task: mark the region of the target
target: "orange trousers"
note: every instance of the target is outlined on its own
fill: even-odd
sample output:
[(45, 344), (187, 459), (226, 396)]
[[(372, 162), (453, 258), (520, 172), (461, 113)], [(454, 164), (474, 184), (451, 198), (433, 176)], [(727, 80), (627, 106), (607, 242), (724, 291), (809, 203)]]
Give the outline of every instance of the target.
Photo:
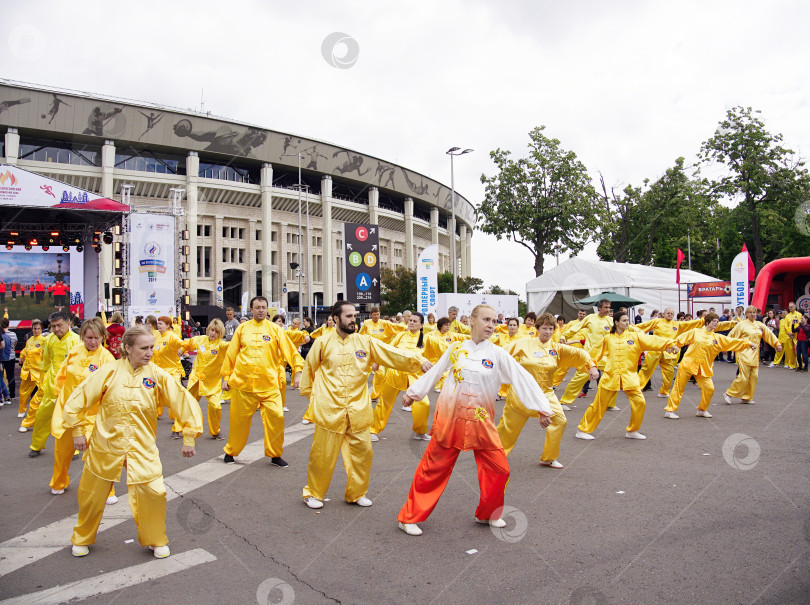
[[(435, 507), (448, 482), (457, 459), (461, 450), (442, 446), (434, 439), (429, 442), (417, 468), (407, 499), (398, 516), (398, 521), (404, 523), (417, 523), (427, 519)], [(474, 516), (479, 520), (498, 518), (504, 503), (504, 492), (509, 476), (509, 469), (505, 451), (501, 448), (496, 450), (474, 450), (478, 473), (480, 492), (480, 500)]]

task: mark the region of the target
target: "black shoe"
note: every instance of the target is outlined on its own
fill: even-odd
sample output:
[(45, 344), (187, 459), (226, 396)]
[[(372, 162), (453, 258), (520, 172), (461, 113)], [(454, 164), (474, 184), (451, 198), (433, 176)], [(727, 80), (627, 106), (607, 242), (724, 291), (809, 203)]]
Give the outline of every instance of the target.
[(224, 456), (224, 463), (228, 464), (231, 463), (235, 463), (235, 460), (233, 456), (226, 454)]
[(217, 440), (223, 440), (225, 439), (221, 432), (219, 432), (214, 438)]
[(28, 454), (28, 457), (31, 458), (35, 458), (39, 456), (40, 456), (41, 452), (40, 450), (30, 450)]
[(181, 437), (181, 433), (172, 431), (171, 436), (171, 438), (176, 439), (180, 439)]
[(79, 459), (80, 454), (74, 454), (71, 460), (74, 461), (75, 461)]
[(279, 457), (274, 457), (272, 458), (271, 459), (271, 464), (283, 468), (289, 467), (288, 463), (281, 458)]

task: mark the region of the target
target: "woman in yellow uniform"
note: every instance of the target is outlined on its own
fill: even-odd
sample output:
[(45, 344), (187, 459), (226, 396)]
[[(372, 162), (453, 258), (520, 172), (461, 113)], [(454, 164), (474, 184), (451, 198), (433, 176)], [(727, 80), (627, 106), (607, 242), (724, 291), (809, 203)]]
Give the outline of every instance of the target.
[(438, 327), (434, 313), (428, 313), (426, 317), (426, 322), (423, 327), (423, 333), (428, 334), (438, 329)]
[[(63, 411), (63, 428), (73, 435), (75, 449), (88, 451), (78, 490), (78, 520), (71, 539), (73, 556), (86, 556), (89, 552), (89, 545), (94, 544), (104, 510), (105, 500), (113, 482), (119, 480), (122, 468), (126, 463), (129, 502), (137, 528), (139, 543), (152, 549), (156, 558), (170, 556), (165, 527), (166, 507), (166, 493), (156, 441), (157, 406), (170, 407), (183, 430), (182, 456), (189, 457), (195, 455), (194, 442), (202, 431), (202, 416), (198, 404), (176, 378), (150, 362), (153, 355), (154, 339), (148, 327), (136, 326), (127, 330), (122, 340), (123, 357), (99, 368), (76, 388), (66, 402)], [(94, 409), (98, 410), (89, 444), (85, 434), (89, 412)]]
[[(302, 345), (310, 341), (310, 335), (306, 330), (289, 328), (285, 332), (297, 350)], [(279, 386), (282, 404), (282, 411), (286, 412), (290, 411), (286, 404), (286, 392), (287, 388), (286, 371), (287, 364), (284, 361), (277, 370), (279, 379)], [(276, 314), (271, 320), (282, 328), (284, 328), (284, 316)]]
[[(561, 441), (567, 422), (564, 412), (552, 388), (553, 376), (558, 369), (574, 367), (589, 374), (593, 381), (598, 377), (598, 370), (588, 354), (583, 350), (555, 342), (552, 338), (555, 327), (555, 320), (551, 314), (545, 313), (540, 316), (535, 325), (538, 331), (538, 338), (522, 338), (504, 348), (536, 381), (549, 401), (553, 413), (550, 424), (546, 429), (545, 442), (540, 461), (541, 465), (559, 469), (564, 467), (558, 460)], [(506, 455), (510, 454), (528, 418), (540, 418), (539, 411), (526, 409), (510, 387), (502, 416), (497, 426), (497, 430)]]
[(665, 418), (678, 419), (676, 412), (678, 408), (686, 386), (693, 375), (701, 391), (701, 400), (695, 416), (712, 418), (708, 410), (714, 391), (714, 385), (712, 380), (714, 360), (720, 352), (753, 350), (756, 345), (745, 339), (734, 339), (715, 333), (719, 322), (719, 316), (714, 313), (709, 313), (704, 317), (705, 327), (695, 328), (677, 337), (674, 344), (680, 348), (688, 346), (683, 358), (679, 364), (676, 380), (665, 409)]
[[(42, 355), (45, 338), (42, 334), (42, 323), (38, 318), (32, 321), (32, 336), (27, 340), (25, 348), (21, 351), (20, 358), (23, 362), (20, 375), (19, 408), (18, 418), (23, 418), (19, 431), (24, 432), (33, 425), (37, 409), (42, 399), (41, 377)], [(26, 404), (29, 408), (26, 414)]]
[(745, 309), (745, 319), (738, 322), (728, 335), (729, 338), (744, 338), (756, 345), (756, 350), (743, 351), (736, 356), (739, 373), (724, 394), (724, 399), (727, 404), (731, 404), (733, 398), (739, 397), (744, 404), (754, 404), (753, 398), (755, 393), (758, 381), (759, 359), (759, 346), (762, 339), (775, 348), (777, 352), (782, 352), (783, 344), (776, 337), (762, 322), (756, 321), (757, 308), (751, 305)]
[[(379, 441), (378, 434), (382, 432), (386, 425), (395, 401), (400, 392), (407, 390), (408, 386), (417, 380), (418, 376), (413, 373), (390, 369), (386, 371), (386, 381), (382, 389), (379, 402), (374, 409), (374, 419), (371, 429), (371, 442)], [(424, 347), (424, 334), (422, 333), (423, 317), (421, 313), (415, 312), (408, 319), (408, 330), (397, 335), (392, 341), (392, 346), (405, 351), (421, 354)], [(430, 437), (427, 433), (427, 425), (430, 408), (430, 403), (427, 396), (409, 406), (412, 412), (413, 439), (429, 441)]]
[(220, 319), (215, 318), (211, 321), (206, 330), (206, 334), (184, 340), (181, 346), (181, 353), (196, 351), (196, 359), (188, 381), (188, 390), (195, 399), (199, 402), (202, 397), (206, 397), (208, 404), (208, 418), (209, 434), (213, 439), (224, 440), (221, 431), (222, 396), (221, 383), (221, 368), (227, 349), (228, 343), (224, 340), (225, 330), (224, 325)]
[(335, 331), (335, 325), (333, 320), (330, 316), (325, 323), (314, 331), (310, 333), (310, 338), (314, 339), (327, 334), (331, 333)]
[(675, 339), (666, 339), (629, 330), (629, 315), (625, 312), (617, 312), (613, 318), (613, 326), (592, 355), (593, 360), (598, 364), (601, 359), (606, 359), (605, 367), (594, 400), (587, 410), (580, 423), (575, 436), (581, 439), (590, 440), (594, 439), (592, 433), (601, 421), (605, 413), (609, 402), (615, 398), (619, 391), (624, 391), (630, 401), (631, 415), (625, 437), (633, 439), (647, 439), (639, 432), (642, 423), (646, 404), (641, 388), (637, 370), (639, 357), (642, 351), (652, 350), (659, 351), (670, 349), (674, 353), (673, 343)]
[[(176, 378), (179, 385), (185, 374), (178, 352), (183, 343), (181, 339), (172, 329), (171, 319), (167, 316), (162, 316), (157, 319), (157, 335), (155, 335), (155, 348), (153, 362), (159, 367)], [(170, 409), (169, 417), (174, 421), (171, 431), (171, 437), (178, 440), (181, 436), (181, 426), (173, 417)], [(162, 407), (160, 413), (162, 414)]]
[[(62, 424), (63, 418), (62, 409), (65, 402), (81, 382), (104, 365), (115, 360), (113, 356), (104, 346), (106, 339), (106, 331), (102, 322), (99, 318), (83, 321), (80, 331), (81, 343), (73, 347), (58, 371), (55, 380), (55, 387), (58, 393), (53, 414), (51, 431), (55, 439), (53, 474), (50, 483), (51, 493), (55, 495), (63, 494), (70, 483), (69, 468), (75, 452), (72, 433), (63, 429)], [(89, 437), (92, 433), (96, 412), (96, 408), (90, 408), (86, 414), (85, 436)], [(116, 498), (113, 491), (110, 498)]]
[[(406, 330), (407, 326), (380, 319), (380, 309), (377, 307), (372, 307), (370, 311), (370, 318), (364, 321), (359, 331), (360, 335), (368, 335), (389, 344), (395, 335)], [(373, 373), (371, 396), (372, 403), (377, 403), (379, 399), (380, 393), (385, 382), (385, 370), (383, 366), (379, 366)]]

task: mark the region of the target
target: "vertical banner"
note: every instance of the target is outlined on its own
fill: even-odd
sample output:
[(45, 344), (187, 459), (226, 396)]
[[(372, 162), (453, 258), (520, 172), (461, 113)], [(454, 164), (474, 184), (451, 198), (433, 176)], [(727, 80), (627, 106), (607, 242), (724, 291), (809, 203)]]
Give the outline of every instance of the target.
[(739, 306), (747, 307), (750, 299), (749, 294), (749, 256), (747, 250), (738, 254), (732, 262), (731, 269), (731, 285), (732, 307), (735, 308)]
[[(247, 313), (249, 300), (249, 293), (246, 291), (242, 293), (241, 302), (241, 314), (244, 315)], [(273, 315), (270, 315), (271, 320)]]
[(355, 304), (380, 304), (379, 237), (377, 225), (369, 224), (343, 223), (344, 253), (344, 299)]
[(155, 314), (174, 316), (176, 296), (175, 271), (175, 256), (176, 252), (175, 221), (173, 216), (141, 213), (133, 213), (130, 217), (129, 281), (130, 291), (129, 316)]
[(417, 265), (417, 310), (426, 317), (429, 312), (435, 315), (438, 301), (437, 270), (438, 244), (433, 244), (424, 249), (419, 257)]

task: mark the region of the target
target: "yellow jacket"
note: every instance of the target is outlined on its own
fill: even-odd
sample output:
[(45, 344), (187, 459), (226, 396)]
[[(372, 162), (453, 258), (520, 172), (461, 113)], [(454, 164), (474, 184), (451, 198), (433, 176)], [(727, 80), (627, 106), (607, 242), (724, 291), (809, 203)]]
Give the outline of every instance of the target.
[(507, 333), (497, 333), (493, 335), (490, 339), (493, 343), (503, 348), (505, 348), (514, 342), (523, 338), (527, 338), (527, 335), (519, 331), (514, 336), (510, 336), (507, 331)]
[(386, 343), (390, 343), (392, 338), (397, 334), (407, 330), (406, 324), (395, 324), (389, 321), (383, 320), (379, 320), (375, 323), (370, 319), (364, 321), (360, 329), (359, 334), (368, 335), (381, 340)]
[(253, 320), (243, 323), (236, 329), (227, 349), (226, 357), (221, 367), (221, 376), (227, 379), (230, 387), (255, 393), (265, 393), (278, 391), (279, 387), (278, 369), (283, 360), (293, 368), (293, 375), (302, 370), (304, 361), (288, 336), (279, 326), (266, 319), (260, 322)]
[(761, 322), (746, 319), (737, 323), (728, 335), (729, 338), (743, 338), (756, 345), (756, 350), (747, 349), (740, 352), (735, 356), (738, 364), (743, 363), (749, 366), (759, 366), (759, 348), (760, 342), (763, 338), (770, 345), (775, 348), (780, 343), (771, 330)]
[[(574, 367), (581, 371), (586, 372), (596, 365), (590, 357), (584, 350), (550, 340), (543, 344), (539, 338), (524, 338), (514, 342), (505, 349), (521, 366), (531, 374), (545, 394), (552, 395), (553, 377), (558, 369)], [(508, 400), (518, 405), (519, 409), (529, 413), (510, 389)]]
[(316, 341), (308, 354), (300, 385), (301, 394), (310, 398), (313, 405), (314, 422), (317, 426), (332, 432), (344, 433), (348, 431), (355, 433), (362, 432), (372, 425), (373, 413), (368, 390), (368, 376), (374, 363), (397, 370), (413, 373), (419, 372), (425, 359), (416, 352), (396, 348), (368, 335), (352, 334), (343, 339), (336, 331)]
[(695, 375), (707, 377), (713, 376), (713, 363), (718, 353), (722, 351), (735, 351), (740, 352), (750, 349), (750, 342), (746, 339), (731, 338), (714, 332), (710, 332), (703, 328), (696, 328), (676, 337), (675, 344), (679, 348), (689, 345), (679, 366), (679, 370)]
[(286, 329), (285, 332), (292, 342), (295, 347), (297, 348), (306, 343), (307, 337), (312, 338), (309, 333), (305, 330)]
[[(667, 320), (663, 317), (658, 317), (629, 327), (637, 329), (644, 333), (652, 331), (654, 336), (667, 339), (673, 339), (686, 332), (695, 328), (699, 328), (705, 325), (703, 319), (699, 319), (688, 321)], [(672, 353), (664, 352), (663, 358), (668, 360), (677, 358), (679, 353)]]
[(431, 323), (426, 322), (423, 326), (423, 331), (425, 334), (438, 330), (437, 322)]
[(628, 330), (621, 334), (611, 333), (604, 337), (599, 347), (592, 356), (597, 363), (606, 358), (605, 368), (599, 383), (601, 387), (611, 391), (626, 390), (640, 387), (638, 375), (638, 361), (642, 351), (653, 350), (663, 350), (671, 346), (674, 340), (653, 336), (640, 332), (632, 332)]
[(181, 347), (184, 352), (196, 351), (196, 358), (188, 382), (188, 390), (197, 384), (197, 393), (201, 396), (207, 396), (217, 393), (221, 390), (221, 367), (226, 355), (229, 343), (221, 338), (211, 341), (206, 334), (182, 341)]
[(41, 379), (41, 375), (43, 352), (43, 348), (46, 336), (40, 335), (30, 337), (20, 355), (22, 362), (22, 366), (20, 374), (21, 379), (32, 381), (39, 385)]
[(49, 333), (45, 338), (43, 349), (41, 372), (41, 382), (43, 390), (43, 400), (55, 400), (57, 393), (55, 386), (55, 380), (57, 372), (73, 347), (82, 342), (79, 335), (70, 330), (60, 339), (53, 333)]
[(173, 330), (168, 330), (163, 334), (158, 334), (156, 337), (152, 362), (173, 376), (179, 379), (185, 376), (185, 372), (177, 352), (183, 346), (183, 342), (177, 334)]
[(90, 439), (84, 470), (106, 481), (119, 481), (122, 467), (127, 464), (127, 484), (147, 483), (162, 476), (162, 468), (156, 444), (157, 414), (158, 407), (169, 407), (182, 428), (184, 446), (192, 446), (202, 431), (202, 416), (198, 403), (176, 379), (153, 363), (134, 369), (125, 358), (107, 364), (95, 371), (75, 389), (65, 404), (63, 412), (63, 429), (72, 431), (74, 437), (82, 436), (85, 425), (89, 424), (88, 411), (98, 405), (95, 428)]
[[(82, 341), (71, 349), (67, 357), (60, 367), (55, 378), (55, 391), (57, 395), (51, 422), (51, 432), (57, 439), (63, 435), (62, 420), (62, 409), (65, 402), (79, 384), (92, 373), (96, 371), (102, 366), (115, 360), (114, 356), (101, 345), (96, 351), (88, 351)], [(96, 410), (91, 408), (88, 412), (87, 418), (92, 428), (95, 418)]]
[[(407, 351), (424, 360), (423, 354), (425, 337), (423, 334), (423, 349), (417, 348), (419, 337), (419, 332), (413, 333), (406, 331), (395, 336), (390, 345), (398, 349)], [(385, 372), (386, 383), (391, 386), (401, 391), (405, 391), (407, 387), (419, 378), (416, 374), (422, 375), (421, 368), (414, 372), (398, 370), (395, 368)]]
[(457, 318), (451, 322), (450, 332), (456, 332), (464, 334), (470, 334), (471, 332), (470, 328), (461, 323)]
[(793, 332), (794, 319), (798, 326), (801, 316), (797, 311), (792, 313), (788, 313), (779, 323), (779, 332), (778, 339), (784, 343), (790, 340), (797, 340), (797, 333)]
[(443, 333), (437, 330), (427, 335), (424, 339), (424, 346), (423, 353), (424, 357), (434, 364), (438, 361), (446, 350), (451, 346), (453, 342), (466, 340), (470, 338), (470, 335), (461, 334), (448, 331)]
[(336, 328), (334, 327), (329, 327), (328, 325), (324, 325), (314, 330), (310, 334), (310, 338), (315, 339), (324, 335), (335, 332)]
[[(562, 336), (568, 341), (574, 338), (574, 335), (584, 331), (585, 337), (585, 341), (584, 349), (590, 354), (592, 358), (596, 359), (596, 353), (601, 347), (602, 341), (609, 332), (613, 325), (613, 319), (608, 315), (601, 317), (596, 313), (588, 315), (580, 321), (572, 322), (563, 332)], [(600, 369), (604, 366), (604, 362), (599, 365)]]

